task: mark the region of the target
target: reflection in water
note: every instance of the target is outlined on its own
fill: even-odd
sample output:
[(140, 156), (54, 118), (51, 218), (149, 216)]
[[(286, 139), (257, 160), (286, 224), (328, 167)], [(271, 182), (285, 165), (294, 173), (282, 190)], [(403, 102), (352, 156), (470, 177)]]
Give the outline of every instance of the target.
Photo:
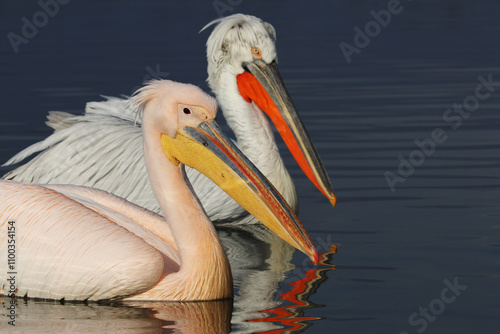
[(336, 253), (337, 247), (331, 244), (329, 252), (320, 253), (320, 258), (319, 265), (327, 266), (325, 267), (308, 270), (304, 275), (304, 277), (290, 283), (293, 289), (280, 295), (280, 299), (291, 304), (289, 305), (261, 311), (262, 313), (275, 314), (273, 316), (251, 320), (253, 322), (273, 322), (282, 325), (282, 328), (264, 332), (267, 333), (297, 333), (301, 332), (311, 325), (310, 321), (315, 320), (320, 320), (320, 317), (304, 317), (304, 310), (307, 309), (317, 307), (317, 305), (309, 301), (309, 297), (314, 294), (322, 283), (327, 280), (326, 272), (335, 268), (335, 266), (330, 264), (332, 256)]
[[(1, 296), (0, 333), (91, 333), (95, 332), (144, 333), (230, 333), (256, 333), (265, 332), (269, 333), (288, 332), (306, 328), (310, 325), (309, 321), (321, 319), (317, 317), (304, 317), (303, 312), (306, 308), (316, 307), (308, 299), (327, 278), (325, 273), (335, 267), (327, 264), (337, 248), (332, 248), (330, 252), (320, 254), (321, 264), (305, 273), (300, 267), (290, 272), (295, 267), (291, 262), (295, 250), (261, 225), (246, 225), (237, 227), (219, 227), (219, 233), (227, 252), (232, 267), (236, 294), (234, 300), (228, 300), (208, 302), (147, 302), (119, 301), (108, 303), (78, 303), (19, 299), (16, 308), (16, 328), (8, 325), (8, 312), (9, 298)], [(290, 283), (292, 289), (280, 295), (279, 299), (274, 298), (282, 282), (292, 275), (295, 281)]]
[(203, 302), (157, 302), (153, 303), (143, 302), (126, 302), (125, 305), (151, 309), (154, 313), (154, 318), (161, 321), (161, 329), (169, 329), (176, 333), (229, 333), (231, 329), (231, 316), (233, 308), (233, 300), (228, 299), (219, 301)]
[(7, 323), (5, 303), (10, 303), (10, 298), (0, 297), (2, 305), (0, 332), (5, 333), (152, 333), (210, 333), (217, 334), (230, 332), (231, 326), (232, 300), (205, 302), (120, 302), (110, 304), (88, 303), (63, 303), (56, 301), (43, 301), (19, 299), (16, 308), (16, 326), (13, 327)]
[(232, 270), (235, 288), (234, 310), (232, 323), (234, 333), (254, 333), (279, 328), (273, 322), (263, 323), (253, 323), (248, 321), (264, 317), (263, 310), (279, 307), (282, 302), (274, 300), (280, 284), (286, 277), (286, 273), (295, 267), (291, 262), (295, 249), (276, 236), (260, 224), (246, 224), (229, 227), (219, 227), (218, 232), (226, 251)]

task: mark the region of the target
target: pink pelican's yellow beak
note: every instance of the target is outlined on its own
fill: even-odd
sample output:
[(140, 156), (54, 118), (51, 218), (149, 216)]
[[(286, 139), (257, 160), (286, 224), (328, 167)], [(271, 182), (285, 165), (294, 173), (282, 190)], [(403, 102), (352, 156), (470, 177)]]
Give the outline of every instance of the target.
[(310, 257), (314, 263), (318, 263), (318, 253), (305, 229), (291, 208), (266, 178), (243, 154), (228, 137), (224, 135), (215, 121), (202, 122), (198, 127), (185, 126), (178, 129), (175, 139), (163, 133), (161, 140), (164, 153), (175, 163), (181, 163), (198, 170), (214, 182), (246, 210), (281, 238)]
[(274, 124), (288, 148), (301, 168), (314, 185), (327, 197), (333, 206), (336, 204), (336, 200), (331, 183), (324, 166), (299, 116), (287, 91), (279, 72), (275, 62), (268, 64), (260, 59), (256, 59), (252, 62), (245, 62), (243, 65), (246, 71), (237, 76), (237, 82), (240, 93), (245, 100), (250, 103), (252, 101), (262, 110), (267, 114)]

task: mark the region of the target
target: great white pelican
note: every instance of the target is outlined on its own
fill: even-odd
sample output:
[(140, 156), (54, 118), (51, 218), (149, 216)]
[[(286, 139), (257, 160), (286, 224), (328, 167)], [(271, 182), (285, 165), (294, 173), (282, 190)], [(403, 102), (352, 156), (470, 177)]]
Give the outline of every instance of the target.
[[(147, 173), (163, 217), (101, 190), (73, 185), (36, 185), (7, 180), (0, 180), (0, 293), (22, 297), (74, 300), (97, 300), (122, 298), (136, 300), (213, 300), (231, 297), (233, 289), (231, 272), (227, 258), (213, 226), (192, 190), (184, 172), (185, 164), (203, 173), (276, 234), (308, 255), (314, 262), (318, 262), (318, 255), (307, 233), (291, 209), (264, 177), (220, 130), (214, 120), (217, 108), (216, 101), (196, 86), (163, 80), (151, 82), (131, 98), (131, 108), (142, 114), (143, 149)], [(127, 137), (120, 139), (118, 145), (127, 145)]]

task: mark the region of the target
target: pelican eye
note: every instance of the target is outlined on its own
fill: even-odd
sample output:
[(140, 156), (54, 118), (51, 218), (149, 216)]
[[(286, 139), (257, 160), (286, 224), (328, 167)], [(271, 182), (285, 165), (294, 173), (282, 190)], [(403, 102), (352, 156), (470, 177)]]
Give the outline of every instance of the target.
[(184, 114), (191, 114), (191, 110), (188, 108), (184, 108), (183, 110)]
[(252, 55), (256, 58), (260, 58), (262, 57), (260, 49), (257, 47), (252, 47)]

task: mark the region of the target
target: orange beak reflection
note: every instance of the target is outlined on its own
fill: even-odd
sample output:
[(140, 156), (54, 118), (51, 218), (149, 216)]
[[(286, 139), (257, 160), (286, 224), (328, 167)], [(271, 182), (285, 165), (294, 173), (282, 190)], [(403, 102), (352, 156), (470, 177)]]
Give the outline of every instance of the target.
[(259, 108), (265, 112), (274, 124), (288, 148), (299, 165), (306, 175), (315, 185), (329, 200), (334, 207), (336, 200), (331, 183), (324, 166), (296, 110), (283, 82), (275, 62), (268, 64), (261, 60), (255, 60), (254, 62), (242, 64), (246, 71), (237, 76), (237, 82), (240, 93), (247, 102), (253, 101)]

